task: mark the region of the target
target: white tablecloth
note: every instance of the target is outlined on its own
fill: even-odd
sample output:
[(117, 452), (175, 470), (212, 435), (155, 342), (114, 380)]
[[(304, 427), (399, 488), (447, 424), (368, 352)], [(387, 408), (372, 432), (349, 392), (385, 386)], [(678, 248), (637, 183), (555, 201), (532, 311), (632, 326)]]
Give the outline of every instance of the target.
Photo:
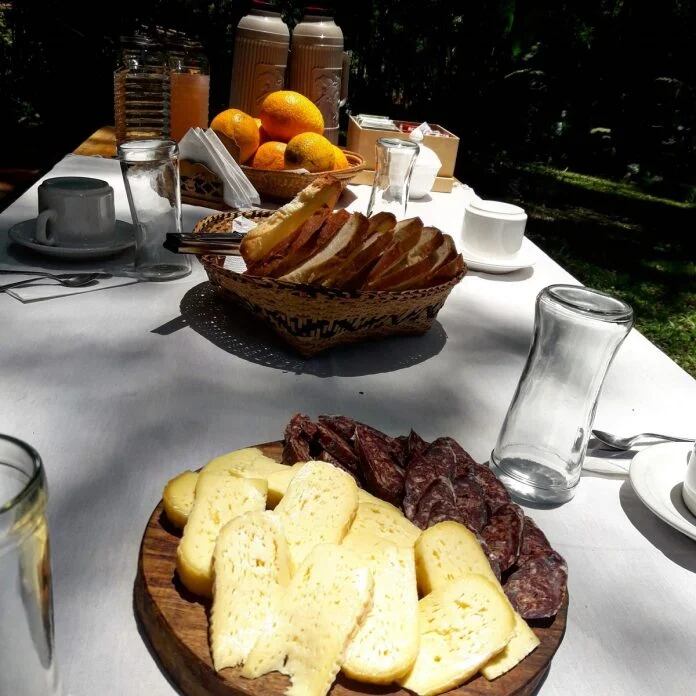
[[(183, 469), (197, 467), (221, 452), (280, 437), (290, 415), (294, 412), (349, 414), (392, 433), (405, 433), (412, 426), (427, 438), (452, 434), (479, 460), (487, 460), (525, 360), (531, 334), (535, 295), (547, 284), (574, 280), (539, 250), (535, 270), (499, 277), (470, 273), (453, 292), (430, 334), (340, 350), (306, 362), (265, 341), (265, 333), (234, 308), (226, 315), (207, 300), (204, 272), (197, 266), (190, 278), (172, 283), (141, 283), (26, 305), (0, 295), (0, 430), (30, 442), (43, 455), (49, 480), (58, 664), (66, 692), (74, 696), (174, 693), (138, 633), (131, 603), (140, 536), (166, 480)], [(568, 630), (540, 692), (560, 696), (595, 694), (670, 695), (693, 693), (696, 677), (696, 544), (660, 521), (641, 505), (626, 480), (585, 475), (573, 501), (557, 509), (531, 511), (570, 566)], [(622, 348), (606, 380), (595, 423), (598, 428), (626, 434), (645, 431), (691, 433), (696, 425), (696, 382), (635, 331)], [(409, 211), (458, 235), (466, 189), (413, 205)], [(116, 189), (119, 214), (127, 217), (125, 199), (116, 162), (71, 156), (49, 174), (79, 173), (108, 179)], [(35, 215), (36, 186), (0, 215), (0, 236), (16, 221)], [(352, 187), (344, 199), (351, 208), (364, 210), (368, 188)], [(185, 207), (186, 228), (207, 211)]]

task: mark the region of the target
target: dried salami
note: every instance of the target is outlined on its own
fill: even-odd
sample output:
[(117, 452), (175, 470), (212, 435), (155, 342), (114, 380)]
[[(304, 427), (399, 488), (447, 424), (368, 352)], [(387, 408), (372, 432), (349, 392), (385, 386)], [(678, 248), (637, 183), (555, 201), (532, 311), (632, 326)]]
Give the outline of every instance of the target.
[(437, 514), (439, 522), (457, 516), (455, 492), (451, 482), (446, 476), (437, 476), (430, 484), (420, 497), (415, 515), (413, 517), (412, 522), (421, 529), (426, 529), (436, 523), (431, 521), (431, 516)]
[(554, 616), (560, 608), (565, 597), (567, 582), (567, 566), (563, 558), (554, 551), (549, 551), (546, 555), (542, 555), (532, 558), (512, 574), (507, 580), (504, 586), (505, 593), (514, 607), (524, 619), (539, 619)]
[(412, 429), (406, 439), (407, 444), (406, 453), (408, 458), (427, 449), (430, 444), (422, 438)]
[(351, 445), (338, 434), (320, 422), (316, 424), (317, 432), (317, 440), (320, 446), (342, 464), (342, 467), (357, 475), (359, 469), (359, 460)]
[(490, 565), (493, 572), (498, 580), (501, 581), (502, 575), (499, 563), (493, 558), (490, 550), (484, 539), (479, 535), (477, 535), (477, 539), (484, 553), (488, 559)]
[(456, 507), (464, 525), (468, 527), (471, 531), (477, 534), (482, 530), (487, 523), (489, 518), (488, 509), (484, 498), (482, 489), (469, 475), (456, 477), (453, 483), (456, 499)]
[(520, 567), (533, 558), (539, 556), (544, 555), (553, 550), (548, 540), (544, 534), (530, 517), (525, 516), (524, 521), (521, 546), (517, 564)]
[(284, 445), (282, 459), (282, 463), (290, 465), (299, 462), (309, 461), (311, 458), (311, 447), (313, 439), (316, 434), (316, 425), (305, 415), (298, 413), (293, 415), (286, 428), (284, 435)]
[(348, 417), (339, 415), (319, 415), (318, 421), (348, 442), (352, 441), (355, 431), (356, 425), (356, 421)]
[(364, 432), (369, 432), (373, 437), (381, 442), (384, 449), (388, 451), (392, 458), (395, 464), (403, 475), (404, 457), (403, 448), (396, 438), (391, 437), (380, 431), (372, 427), (362, 423), (357, 423)]
[(449, 478), (455, 457), (448, 438), (438, 438), (426, 449), (416, 454), (410, 458), (405, 475), (403, 509), (407, 518), (411, 520), (415, 517), (420, 498), (433, 481), (439, 477)]
[(369, 492), (395, 505), (399, 505), (403, 496), (404, 478), (389, 449), (384, 442), (371, 428), (358, 424), (356, 428), (355, 437), (356, 450), (360, 459), (362, 477)]
[(503, 484), (495, 475), (492, 471), (485, 466), (475, 463), (469, 469), (469, 475), (481, 488), (491, 513), (495, 513), (496, 509), (502, 505), (510, 502), (510, 496), (507, 490)]
[(499, 507), (491, 517), (488, 523), (483, 529), (481, 535), (486, 543), (489, 550), (489, 558), (497, 561), (503, 573), (515, 564), (519, 554), (522, 537), (522, 533), (524, 521), (524, 514), (520, 507), (513, 503), (508, 503)]

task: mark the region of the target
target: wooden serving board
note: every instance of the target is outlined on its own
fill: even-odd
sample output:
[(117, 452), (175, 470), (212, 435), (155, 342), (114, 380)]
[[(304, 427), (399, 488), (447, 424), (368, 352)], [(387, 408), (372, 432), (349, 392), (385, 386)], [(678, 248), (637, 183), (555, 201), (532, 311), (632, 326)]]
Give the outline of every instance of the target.
[[(186, 696), (281, 696), (289, 684), (288, 678), (278, 673), (272, 673), (255, 680), (243, 679), (237, 669), (225, 669), (219, 673), (214, 671), (208, 644), (208, 620), (209, 602), (191, 594), (180, 583), (175, 571), (176, 551), (181, 533), (167, 522), (161, 501), (150, 516), (142, 541), (134, 593), (136, 613), (143, 629), (167, 673)], [(564, 635), (568, 603), (566, 599), (561, 611), (545, 625), (533, 627), (542, 643), (534, 652), (506, 674), (491, 682), (478, 675), (458, 689), (449, 692), (450, 696), (527, 696), (532, 693), (548, 669), (550, 662)], [(395, 685), (381, 686), (358, 683), (340, 674), (330, 692), (331, 696), (364, 696), (368, 694), (380, 694), (384, 696), (406, 696), (410, 693)], [(275, 442), (257, 446), (268, 456), (280, 461), (283, 443)]]

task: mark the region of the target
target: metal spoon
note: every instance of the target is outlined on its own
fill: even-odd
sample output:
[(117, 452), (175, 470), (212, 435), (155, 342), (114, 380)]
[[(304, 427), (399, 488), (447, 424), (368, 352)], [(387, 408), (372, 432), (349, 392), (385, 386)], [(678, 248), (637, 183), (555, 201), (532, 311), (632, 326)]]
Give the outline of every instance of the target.
[[(39, 273), (33, 272), (29, 273), (21, 272), (22, 274), (35, 276), (30, 278), (26, 278), (20, 281), (0, 286), (0, 293), (8, 289), (22, 286), (43, 278), (54, 280), (61, 285), (65, 287), (81, 287), (91, 283), (100, 278), (110, 278), (111, 274), (99, 272), (89, 273), (73, 273), (55, 274)], [(0, 273), (21, 273), (17, 271), (0, 271)]]
[(628, 437), (622, 438), (603, 431), (593, 430), (591, 435), (611, 449), (627, 451), (640, 444), (649, 444), (652, 442), (694, 442), (694, 438), (684, 438), (653, 433), (643, 433)]

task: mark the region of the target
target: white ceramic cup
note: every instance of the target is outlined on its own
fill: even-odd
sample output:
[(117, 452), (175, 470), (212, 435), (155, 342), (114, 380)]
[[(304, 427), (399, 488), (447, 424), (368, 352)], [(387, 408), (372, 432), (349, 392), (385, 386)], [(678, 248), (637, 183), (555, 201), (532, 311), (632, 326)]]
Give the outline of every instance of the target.
[(474, 199), (466, 206), (462, 228), (461, 240), (466, 249), (474, 254), (489, 258), (505, 259), (514, 255), (520, 250), (524, 236), (527, 216), (522, 208), (508, 203), (478, 199)]
[(38, 188), (39, 215), (36, 220), (35, 238), (39, 243), (51, 246), (74, 247), (87, 247), (108, 246), (114, 243), (115, 235), (115, 214), (113, 189), (103, 180), (81, 177), (55, 177), (44, 181)]
[(690, 453), (684, 482), (682, 488), (682, 496), (685, 504), (692, 514), (696, 516), (696, 444)]

